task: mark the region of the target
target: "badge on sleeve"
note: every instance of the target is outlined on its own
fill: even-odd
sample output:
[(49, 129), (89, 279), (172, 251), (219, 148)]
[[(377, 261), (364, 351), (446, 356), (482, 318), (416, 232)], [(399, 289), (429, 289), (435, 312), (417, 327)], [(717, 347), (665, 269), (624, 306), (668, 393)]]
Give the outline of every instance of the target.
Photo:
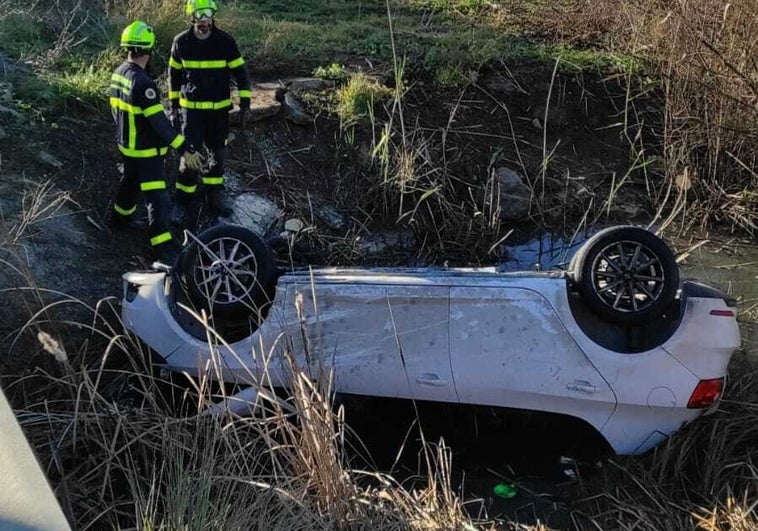
[(155, 99), (157, 95), (155, 90), (152, 88), (147, 88), (145, 92), (145, 97), (149, 100)]

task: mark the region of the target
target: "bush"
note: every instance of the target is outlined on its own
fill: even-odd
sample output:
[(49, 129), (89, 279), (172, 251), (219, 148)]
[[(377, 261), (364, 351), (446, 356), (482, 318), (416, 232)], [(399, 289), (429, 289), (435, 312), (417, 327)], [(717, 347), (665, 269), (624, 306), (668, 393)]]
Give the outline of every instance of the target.
[(318, 67), (313, 71), (313, 75), (318, 78), (339, 81), (344, 81), (349, 77), (344, 66), (337, 63), (333, 63), (327, 67)]
[(339, 90), (337, 95), (338, 99), (337, 112), (343, 124), (350, 124), (355, 123), (367, 116), (375, 104), (391, 95), (392, 91), (375, 80), (361, 73), (351, 75), (347, 84)]

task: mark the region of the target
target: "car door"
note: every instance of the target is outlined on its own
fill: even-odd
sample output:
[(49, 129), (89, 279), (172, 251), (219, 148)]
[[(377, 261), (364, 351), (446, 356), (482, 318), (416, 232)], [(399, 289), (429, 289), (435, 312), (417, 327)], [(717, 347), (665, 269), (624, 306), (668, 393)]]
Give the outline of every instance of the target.
[(461, 402), (563, 413), (583, 418), (598, 428), (602, 427), (614, 409), (616, 402), (614, 394), (608, 385), (571, 337), (547, 300), (535, 291), (523, 288), (507, 287), (452, 287), (450, 294), (450, 332), (451, 360), (457, 393)]
[(449, 287), (388, 284), (361, 284), (316, 282), (312, 285), (293, 285), (288, 288), (288, 301), (301, 300), (305, 319), (302, 334), (298, 326), (289, 325), (294, 351), (302, 356), (307, 352), (310, 359), (302, 359), (304, 364), (313, 367), (320, 363), (334, 369), (334, 385), (337, 392), (365, 395), (451, 402), (457, 401), (450, 363), (448, 328), (449, 306)]

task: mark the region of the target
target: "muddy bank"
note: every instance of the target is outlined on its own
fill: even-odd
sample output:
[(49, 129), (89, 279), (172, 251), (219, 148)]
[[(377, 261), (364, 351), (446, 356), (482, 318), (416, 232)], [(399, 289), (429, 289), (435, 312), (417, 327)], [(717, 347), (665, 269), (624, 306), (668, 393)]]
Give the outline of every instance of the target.
[[(391, 77), (371, 72), (370, 79), (387, 85), (388, 96), (375, 102), (372, 115), (347, 123), (335, 111), (341, 85), (330, 81), (292, 78), (282, 74), (256, 80), (251, 121), (244, 132), (233, 114), (227, 175), (228, 191), (235, 213), (230, 222), (247, 226), (268, 237), (282, 234), (286, 220), (299, 219), (302, 227), (292, 248), (285, 249), (279, 264), (284, 268), (308, 265), (491, 265), (510, 261), (509, 269), (535, 267), (532, 258), (524, 259), (521, 247), (540, 232), (570, 245), (584, 229), (615, 223), (646, 222), (653, 218), (654, 165), (634, 170), (629, 138), (655, 134), (655, 99), (634, 101), (635, 109), (651, 130), (635, 131), (619, 122), (619, 112), (629, 106), (625, 86), (593, 74), (556, 74), (546, 65), (527, 63), (515, 68), (496, 63), (483, 67), (474, 83), (457, 91), (417, 81), (407, 83), (399, 101), (393, 98)], [(107, 222), (119, 177), (109, 113), (76, 104), (64, 115), (47, 116), (9, 102), (6, 107), (2, 156), (2, 216), (4, 257), (16, 268), (5, 268), (3, 283), (8, 288), (40, 287), (52, 291), (28, 293), (20, 303), (9, 293), (2, 333), (5, 348), (19, 349), (18, 332), (29, 316), (29, 308), (68, 297), (73, 301), (55, 306), (73, 321), (87, 321), (89, 309), (105, 297), (120, 297), (122, 272), (149, 267), (151, 261), (145, 235), (137, 231), (112, 231)], [(177, 175), (178, 158), (171, 153), (164, 164), (170, 189)], [(563, 252), (540, 267), (558, 265), (569, 256)], [(196, 228), (200, 230), (215, 221), (202, 215)], [(31, 328), (24, 336), (35, 350)]]

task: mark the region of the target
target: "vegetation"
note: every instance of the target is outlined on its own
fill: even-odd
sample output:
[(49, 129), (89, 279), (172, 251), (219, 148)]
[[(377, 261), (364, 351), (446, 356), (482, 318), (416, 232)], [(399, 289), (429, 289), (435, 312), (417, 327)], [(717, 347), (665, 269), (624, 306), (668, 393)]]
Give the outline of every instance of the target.
[[(494, 61), (558, 63), (559, 71), (578, 72), (593, 70), (626, 79), (631, 94), (622, 118), (628, 129), (655, 126), (657, 137), (643, 147), (637, 138), (633, 147), (647, 162), (662, 156), (665, 179), (652, 194), (658, 207), (668, 197), (667, 209), (704, 209), (707, 215), (698, 219), (725, 220), (752, 232), (757, 207), (753, 168), (757, 153), (756, 72), (752, 35), (756, 23), (753, 3), (724, 4), (719, 8), (704, 0), (671, 4), (621, 2), (494, 2), (474, 0), (306, 1), (294, 5), (280, 1), (250, 2), (242, 0), (222, 5), (219, 22), (232, 31), (259, 73), (280, 70), (308, 73), (321, 66), (353, 58), (381, 70), (392, 71), (398, 58), (403, 61), (403, 75), (409, 80), (434, 80), (439, 86), (460, 87), (475, 83), (482, 66)], [(0, 1), (0, 26), (5, 36), (0, 49), (8, 58), (30, 64), (35, 79), (23, 78), (15, 84), (15, 99), (55, 114), (78, 108), (103, 109), (107, 76), (120, 55), (116, 45), (119, 29), (129, 20), (142, 17), (156, 27), (159, 42), (154, 67), (157, 72), (165, 71), (167, 50), (173, 34), (185, 27), (181, 1), (106, 3), (104, 9), (69, 0), (25, 7), (4, 0)], [(661, 99), (660, 115), (638, 123), (634, 103), (653, 94)], [(675, 183), (683, 179), (694, 185), (683, 200)]]
[[(503, 221), (497, 169), (504, 162), (519, 169), (530, 192), (529, 223), (572, 230), (606, 219), (631, 187), (642, 190), (655, 215), (645, 221), (675, 233), (711, 223), (751, 232), (758, 228), (758, 65), (755, 60), (758, 8), (755, 2), (515, 0), (237, 0), (222, 3), (218, 23), (233, 32), (257, 76), (312, 74), (338, 83), (337, 91), (311, 102), (338, 124), (325, 191), (350, 206), (359, 226), (371, 223), (413, 228), (422, 237), (416, 257), (476, 263), (496, 253), (513, 228)], [(72, 198), (45, 184), (23, 197), (23, 218), (14, 225), (0, 219), (0, 277), (20, 287), (8, 309), (21, 321), (19, 339), (34, 361), (0, 358), (4, 385), (76, 528), (210, 529), (223, 528), (381, 529), (486, 528), (494, 524), (468, 516), (450, 480), (450, 448), (426, 444), (422, 487), (410, 488), (377, 471), (354, 471), (343, 442), (350, 430), (331, 406), (328, 380), (313, 388), (293, 367), (294, 395), (288, 402), (260, 402), (267, 415), (259, 418), (176, 416), (151, 377), (145, 350), (122, 329), (113, 301), (79, 301), (37, 287), (22, 246)], [(644, 458), (610, 460), (600, 477), (581, 482), (582, 496), (570, 508), (601, 529), (757, 529), (756, 374), (748, 363), (731, 368), (732, 383), (720, 410)], [(186, 26), (182, 0), (138, 1), (58, 0), (27, 5), (0, 0), (0, 81), (11, 88), (0, 104), (33, 115), (34, 139), (65, 118), (89, 125), (109, 119), (104, 96), (111, 70), (121, 59), (117, 36), (127, 22), (138, 17), (155, 26), (159, 38), (153, 72), (164, 72), (172, 36)], [(612, 91), (613, 132), (622, 139), (626, 168), (604, 174), (601, 189), (560, 163), (560, 113), (569, 85), (582, 87), (583, 118), (595, 129), (592, 91)], [(314, 231), (333, 261), (354, 261), (358, 229), (338, 241)], [(312, 201), (278, 184), (276, 168), (267, 164), (266, 175), (308, 219)], [(506, 96), (494, 93), (481, 81), (490, 70), (506, 73)], [(199, 384), (191, 398), (202, 406), (211, 399), (211, 391)], [(474, 127), (458, 126), (464, 113), (485, 119)], [(471, 170), (472, 153), (485, 161), (479, 174)], [(83, 313), (76, 321), (60, 309), (71, 307)], [(515, 116), (516, 105), (528, 107), (531, 115)], [(485, 121), (498, 111), (499, 129)], [(439, 110), (442, 124), (426, 119)], [(102, 361), (121, 359), (115, 370)], [(8, 166), (3, 152), (0, 172)]]
[(360, 74), (351, 75), (345, 86), (339, 89), (337, 96), (338, 101), (337, 112), (341, 119), (346, 124), (350, 124), (366, 116), (373, 110), (374, 106), (382, 100), (387, 98), (393, 93), (377, 81)]

